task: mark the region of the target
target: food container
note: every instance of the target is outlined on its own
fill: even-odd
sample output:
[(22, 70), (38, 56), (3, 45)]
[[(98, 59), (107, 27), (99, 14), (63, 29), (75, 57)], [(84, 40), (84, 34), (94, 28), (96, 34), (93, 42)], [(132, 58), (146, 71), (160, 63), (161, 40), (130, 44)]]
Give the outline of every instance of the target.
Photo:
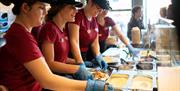
[(153, 58), (147, 57), (143, 57), (138, 60), (141, 62), (152, 62), (153, 60)]
[(140, 56), (143, 57), (147, 57), (151, 55), (152, 56), (156, 56), (156, 55), (155, 51), (145, 50), (141, 50), (139, 53)]
[(87, 70), (91, 72), (94, 80), (100, 80), (105, 81), (109, 78), (112, 73), (112, 70), (108, 69), (106, 72), (101, 71), (100, 68), (86, 68)]
[(153, 63), (146, 63), (140, 62), (136, 65), (136, 69), (139, 70), (152, 70), (153, 68)]
[(103, 80), (104, 81), (108, 79), (109, 77), (108, 73), (103, 72), (99, 71), (96, 71), (92, 72), (92, 73), (94, 80)]
[(125, 88), (126, 84), (127, 84), (128, 78), (129, 76), (126, 74), (112, 74), (111, 77), (106, 81), (113, 86), (115, 90), (115, 91), (119, 91), (120, 89)]
[(104, 60), (107, 64), (114, 65), (115, 65), (119, 63), (119, 58), (106, 56), (102, 58), (104, 59)]
[(157, 64), (157, 67), (171, 67), (171, 62), (169, 61), (159, 61), (155, 64)]
[(132, 65), (120, 65), (118, 68), (118, 70), (130, 70), (134, 68), (134, 66)]
[(132, 43), (133, 44), (141, 45), (140, 44), (141, 37), (140, 39), (141, 36), (140, 33), (140, 29), (137, 27), (133, 27), (131, 31)]
[(138, 91), (141, 90), (141, 91), (144, 90), (148, 91), (152, 91), (153, 85), (153, 81), (151, 76), (137, 75), (133, 77), (132, 82), (130, 86), (131, 89), (138, 90)]

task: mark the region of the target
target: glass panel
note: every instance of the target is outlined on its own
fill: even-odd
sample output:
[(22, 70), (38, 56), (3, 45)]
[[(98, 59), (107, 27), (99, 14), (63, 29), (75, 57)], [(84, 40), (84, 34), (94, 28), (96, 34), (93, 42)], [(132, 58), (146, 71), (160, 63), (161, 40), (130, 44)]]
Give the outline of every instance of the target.
[(110, 6), (111, 6), (113, 10), (124, 9), (131, 9), (132, 5), (132, 0), (110, 0)]

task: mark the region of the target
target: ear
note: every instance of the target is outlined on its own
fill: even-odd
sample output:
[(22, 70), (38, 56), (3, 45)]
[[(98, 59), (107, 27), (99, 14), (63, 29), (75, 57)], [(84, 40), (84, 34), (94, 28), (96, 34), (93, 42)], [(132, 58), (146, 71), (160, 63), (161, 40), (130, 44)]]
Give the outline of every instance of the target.
[(30, 7), (27, 3), (23, 3), (21, 8), (22, 10), (22, 12), (27, 13), (30, 11), (31, 7), (31, 5)]

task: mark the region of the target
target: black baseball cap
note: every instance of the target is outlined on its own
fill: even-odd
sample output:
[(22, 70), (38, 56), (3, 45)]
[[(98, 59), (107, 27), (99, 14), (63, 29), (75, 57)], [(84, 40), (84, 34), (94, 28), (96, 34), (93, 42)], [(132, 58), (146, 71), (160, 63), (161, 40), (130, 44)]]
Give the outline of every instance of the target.
[(108, 0), (93, 0), (94, 3), (98, 5), (103, 9), (107, 10), (111, 10), (113, 8), (111, 8)]
[(53, 2), (52, 5), (63, 4), (68, 4), (75, 5), (75, 7), (82, 7), (83, 5), (83, 3), (75, 0), (54, 0), (54, 4)]
[(49, 3), (50, 4), (54, 2), (56, 0), (39, 0), (40, 2)]

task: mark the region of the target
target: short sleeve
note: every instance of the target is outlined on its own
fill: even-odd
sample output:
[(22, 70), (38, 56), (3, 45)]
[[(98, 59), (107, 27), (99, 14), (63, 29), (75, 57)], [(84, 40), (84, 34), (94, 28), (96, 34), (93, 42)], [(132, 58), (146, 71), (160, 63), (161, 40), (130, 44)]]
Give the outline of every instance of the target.
[(42, 56), (42, 54), (35, 39), (34, 38), (31, 34), (32, 33), (27, 32), (29, 33), (25, 32), (27, 33), (21, 32), (16, 32), (19, 33), (15, 35), (15, 34), (11, 37), (8, 38), (9, 45), (8, 43), (7, 47), (8, 45), (8, 49), (13, 56), (14, 54), (14, 56), (19, 62), (23, 64), (23, 63), (28, 62), (32, 60), (36, 59)]
[(57, 34), (54, 32), (52, 32), (57, 30), (55, 29), (57, 29), (55, 25), (51, 23), (48, 23), (44, 25), (41, 29), (41, 31), (39, 37), (39, 42), (42, 43), (43, 41), (47, 41), (53, 43), (55, 42)]
[(108, 17), (105, 18), (107, 26), (109, 26), (113, 27), (115, 24), (115, 23), (112, 18)]

